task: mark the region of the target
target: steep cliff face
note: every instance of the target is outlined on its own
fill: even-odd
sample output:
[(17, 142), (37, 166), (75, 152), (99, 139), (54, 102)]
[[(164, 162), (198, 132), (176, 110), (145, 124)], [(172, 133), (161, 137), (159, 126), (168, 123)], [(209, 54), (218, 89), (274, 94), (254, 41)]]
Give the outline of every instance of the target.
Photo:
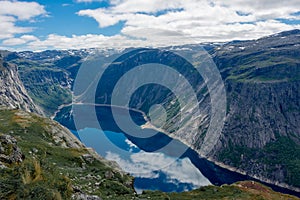
[(293, 82), (269, 83), (241, 83), (231, 82), (228, 86), (228, 96), (230, 100), (228, 104), (228, 113), (224, 132), (229, 134), (224, 135), (223, 139), (231, 142), (237, 145), (252, 148), (263, 148), (268, 143), (276, 140), (276, 138), (281, 136), (294, 138), (296, 143), (300, 136), (300, 131), (299, 127), (300, 119), (300, 107), (299, 103), (300, 93), (300, 83), (298, 80)]
[(300, 62), (299, 58), (300, 52), (299, 46), (300, 42), (300, 31), (296, 30), (294, 31), (286, 32), (260, 39), (256, 41), (238, 42), (225, 45), (212, 53), (226, 83), (228, 104), (227, 109), (227, 117), (221, 138), (212, 155), (214, 159), (236, 168), (254, 177), (267, 181), (287, 186), (288, 185), (300, 188), (300, 156), (300, 130), (299, 126), (300, 118)]
[(36, 106), (31, 99), (19, 78), (17, 68), (15, 65), (4, 62), (2, 57), (0, 56), (0, 90), (0, 105), (3, 106), (11, 108), (20, 108), (27, 111), (34, 112), (42, 114), (42, 113), (41, 109)]
[(230, 83), (228, 94), (229, 99), (228, 114), (220, 141), (214, 150), (213, 156), (215, 160), (221, 161), (229, 166), (235, 167), (254, 177), (257, 177), (262, 180), (266, 180), (278, 183), (292, 185), (299, 188), (300, 184), (299, 176), (300, 172), (299, 170), (300, 136), (299, 127), (300, 117), (299, 113), (300, 109), (299, 102), (300, 94), (299, 90), (300, 86), (300, 81), (295, 81), (291, 82), (271, 83)]

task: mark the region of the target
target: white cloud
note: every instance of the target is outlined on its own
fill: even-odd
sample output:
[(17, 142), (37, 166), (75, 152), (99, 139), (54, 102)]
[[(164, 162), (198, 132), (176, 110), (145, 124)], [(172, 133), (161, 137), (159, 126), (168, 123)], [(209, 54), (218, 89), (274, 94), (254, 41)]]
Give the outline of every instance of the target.
[(131, 148), (129, 149), (135, 149), (133, 148), (137, 149), (138, 147), (128, 139), (125, 139), (125, 143)]
[(68, 49), (91, 48), (105, 48), (110, 47), (121, 48), (125, 46), (130, 46), (139, 44), (136, 42), (128, 40), (123, 36), (119, 35), (113, 36), (108, 36), (91, 34), (76, 36), (78, 35), (73, 35), (72, 37), (68, 37), (54, 34), (50, 34), (45, 40), (38, 40), (30, 42), (27, 45), (29, 49), (41, 50), (46, 49)]
[(32, 18), (46, 13), (44, 8), (45, 7), (35, 2), (25, 2), (13, 1), (3, 0), (5, 1), (0, 1), (0, 15), (13, 16), (17, 17), (20, 20), (28, 20)]
[[(106, 23), (107, 18), (114, 18), (115, 23), (122, 20), (128, 21), (130, 25), (135, 21), (140, 21), (141, 15), (138, 13), (145, 13), (144, 15), (148, 16), (150, 20), (146, 21), (142, 20), (144, 25), (152, 25), (153, 19), (158, 21), (162, 20), (160, 24), (165, 25), (164, 22), (179, 21), (194, 21), (206, 23), (214, 23), (210, 25), (221, 23), (246, 22), (252, 22), (260, 20), (265, 20), (284, 17), (290, 17), (292, 13), (299, 11), (299, 2), (295, 1), (291, 4), (284, 3), (275, 3), (270, 6), (263, 6), (268, 0), (261, 1), (258, 5), (250, 1), (244, 1), (242, 2), (238, 0), (229, 2), (225, 4), (218, 0), (212, 1), (213, 2), (194, 0), (188, 0), (184, 1), (178, 0), (169, 1), (161, 0), (146, 0), (142, 1), (128, 0), (122, 0), (124, 1), (119, 1), (111, 7), (107, 9), (85, 10), (79, 11), (78, 14), (82, 16), (85, 15), (95, 18), (102, 27), (108, 26), (112, 23)], [(160, 16), (156, 17), (150, 15), (159, 12), (166, 12)], [(237, 13), (248, 13), (248, 15), (240, 15)]]
[(5, 45), (8, 46), (21, 45), (31, 41), (35, 41), (39, 39), (38, 38), (32, 35), (24, 35), (19, 38), (11, 38), (7, 39), (2, 42), (4, 46)]
[[(90, 17), (96, 20), (101, 28), (113, 26), (121, 22), (125, 22), (120, 33), (113, 36), (108, 36), (92, 34), (67, 36), (55, 34), (50, 34), (44, 39), (37, 39), (30, 41), (26, 41), (20, 38), (13, 38), (14, 34), (31, 32), (33, 29), (29, 27), (19, 27), (15, 25), (17, 20), (32, 20), (35, 16), (47, 14), (42, 5), (35, 3), (12, 1), (4, 1), (3, 6), (11, 5), (16, 5), (16, 11), (10, 8), (0, 7), (0, 39), (8, 38), (2, 45), (10, 45), (23, 43), (26, 48), (32, 50), (89, 48), (93, 47), (100, 48), (124, 48), (133, 46), (137, 47), (146, 46), (160, 46), (175, 45), (199, 42), (240, 40), (245, 39), (254, 39), (282, 31), (300, 28), (300, 24), (287, 24), (278, 19), (284, 19), (289, 20), (300, 19), (300, 15), (293, 14), (300, 11), (300, 0), (291, 0), (287, 2), (268, 0), (255, 1), (249, 0), (234, 0), (230, 1), (212, 0), (174, 0), (170, 1), (162, 0), (143, 0), (139, 1), (133, 0), (103, 0), (110, 3), (109, 8), (87, 9), (78, 11), (76, 15)], [(101, 0), (77, 0), (77, 2), (100, 2)], [(21, 4), (25, 11), (20, 8)]]
[(120, 15), (116, 16), (112, 14), (108, 13), (106, 13), (105, 9), (100, 8), (100, 9), (93, 10), (87, 9), (89, 10), (82, 10), (77, 13), (80, 16), (89, 16), (95, 18), (96, 21), (98, 21), (100, 27), (106, 27), (111, 26), (119, 22), (122, 18), (122, 16)]
[[(80, 35), (73, 35), (70, 37), (54, 34), (48, 35), (46, 39), (42, 40), (40, 39), (36, 39), (32, 41), (26, 41), (26, 50), (36, 50), (38, 51), (48, 49), (71, 49), (94, 48), (101, 48), (99, 49), (111, 48), (122, 49), (132, 47), (146, 47), (161, 46), (179, 45), (184, 42), (189, 43), (195, 42), (194, 41), (177, 32), (173, 32), (168, 30), (148, 29), (142, 29), (140, 30), (127, 30), (122, 34), (117, 35), (113, 36), (107, 36), (94, 34)], [(5, 45), (13, 45), (14, 41), (16, 43), (23, 41), (18, 38), (12, 38), (4, 41)]]
[(282, 1), (264, 0), (258, 1), (244, 0), (224, 1), (226, 2), (219, 0), (215, 0), (218, 4), (222, 4), (232, 8), (235, 10), (240, 11), (246, 13), (250, 13), (254, 15), (255, 15), (258, 20), (265, 19), (286, 18), (292, 17), (291, 14), (299, 11), (300, 9), (300, 1), (296, 0), (290, 0), (287, 2)]
[[(225, 1), (217, 0), (205, 1), (207, 0), (175, 0), (171, 1), (159, 0), (146, 0), (142, 1), (130, 0), (115, 0), (111, 2), (112, 7), (90, 10), (80, 10), (77, 14), (81, 16), (86, 16), (94, 18), (102, 28), (114, 25), (121, 21), (126, 22), (121, 32), (127, 35), (132, 32), (131, 36), (148, 38), (151, 34), (153, 39), (159, 40), (163, 36), (155, 31), (148, 31), (152, 29), (169, 31), (178, 32), (197, 41), (226, 41), (236, 39), (253, 39), (273, 33), (296, 28), (300, 25), (288, 25), (277, 20), (278, 19), (294, 19), (298, 17), (292, 14), (300, 11), (300, 0), (292, 0), (288, 2), (267, 0), (258, 1), (242, 0)], [(148, 30), (144, 33), (142, 30)], [(176, 40), (171, 39), (169, 42)]]
[(5, 0), (0, 2), (0, 39), (9, 38), (13, 37), (15, 34), (31, 32), (34, 29), (30, 27), (21, 27), (16, 25), (16, 22), (21, 21), (30, 21), (34, 18), (41, 15), (46, 15), (46, 12), (43, 6), (35, 2), (29, 2), (9, 1)]
[(0, 39), (8, 38), (11, 37), (15, 34), (20, 33), (24, 33), (32, 31), (32, 28), (28, 27), (19, 27), (15, 25), (16, 19), (14, 17), (10, 16), (1, 16), (0, 14)]
[[(11, 38), (4, 40), (2, 45), (7, 47), (15, 45), (24, 44), (24, 47), (16, 50), (30, 50), (39, 51), (49, 49), (65, 49), (100, 48), (100, 49), (113, 48), (122, 49), (132, 47), (161, 47), (166, 46), (197, 43), (210, 41), (217, 42), (221, 42), (234, 40), (253, 39), (279, 32), (296, 28), (300, 28), (300, 25), (290, 25), (274, 20), (269, 20), (267, 21), (262, 21), (249, 24), (231, 23), (233, 24), (224, 24), (212, 27), (202, 26), (197, 26), (192, 29), (188, 28), (179, 32), (173, 31), (169, 29), (149, 28), (141, 28), (134, 26), (128, 26), (124, 27), (121, 34), (110, 36), (99, 35), (95, 34), (79, 35), (73, 35), (69, 37), (61, 35), (53, 34), (48, 35), (46, 39), (23, 40), (25, 38)], [(25, 30), (21, 28), (20, 32), (24, 32)]]
[(140, 1), (130, 0), (126, 0), (124, 1), (114, 2), (116, 3), (112, 10), (115, 12), (123, 13), (122, 12), (128, 13), (141, 12), (150, 13), (154, 13), (159, 11), (166, 10), (178, 9), (183, 8), (184, 4), (183, 1), (177, 0), (168, 1), (162, 0), (146, 0)]

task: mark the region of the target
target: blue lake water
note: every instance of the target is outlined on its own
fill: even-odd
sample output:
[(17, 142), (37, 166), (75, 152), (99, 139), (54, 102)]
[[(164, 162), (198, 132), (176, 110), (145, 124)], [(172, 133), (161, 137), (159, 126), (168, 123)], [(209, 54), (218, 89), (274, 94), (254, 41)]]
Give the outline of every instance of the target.
[[(154, 130), (148, 129), (143, 129), (139, 126), (131, 131), (136, 131), (145, 136), (149, 135), (149, 137), (139, 138), (121, 130), (116, 123), (109, 107), (82, 106), (81, 104), (79, 113), (72, 113), (82, 115), (80, 122), (76, 127), (79, 130), (74, 132), (75, 128), (74, 120), (68, 119), (59, 113), (56, 120), (70, 129), (86, 146), (91, 147), (97, 151), (100, 155), (108, 160), (116, 161), (122, 169), (135, 177), (134, 186), (137, 192), (144, 190), (158, 190), (166, 192), (178, 192), (190, 190), (211, 184), (215, 185), (230, 184), (238, 181), (247, 180), (255, 180), (248, 176), (233, 172), (218, 166), (211, 162), (201, 157), (194, 151), (179, 141), (173, 139), (162, 133), (157, 133), (153, 134)], [(141, 125), (145, 123), (145, 120), (141, 113), (130, 111), (131, 116), (136, 124)], [(266, 184), (276, 190), (281, 192), (293, 194), (299, 196), (295, 192), (272, 185)], [(117, 116), (121, 119), (126, 117), (124, 109), (119, 109)], [(97, 119), (95, 124), (95, 118), (90, 115), (96, 110)], [(68, 111), (64, 110), (64, 114)], [(101, 130), (97, 127), (101, 126)]]
[(174, 191), (179, 192), (198, 188), (202, 186), (211, 184), (209, 180), (203, 175), (197, 167), (196, 168), (188, 157), (178, 158), (166, 155), (164, 153), (154, 152), (156, 153), (143, 151), (136, 145), (131, 142), (123, 133), (118, 133), (110, 131), (103, 131), (92, 128), (86, 128), (77, 132), (84, 144), (95, 149), (99, 154), (108, 160), (112, 160), (117, 162), (121, 168), (135, 177), (134, 185), (137, 192), (147, 189), (164, 191), (169, 192)]
[[(207, 185), (220, 185), (226, 183), (232, 183), (241, 180), (245, 180), (246, 177), (219, 167), (203, 158), (199, 157), (197, 153), (179, 141), (175, 140), (164, 134), (151, 129), (143, 129), (139, 126), (144, 124), (145, 120), (142, 114), (134, 111), (130, 111), (131, 118), (138, 125), (135, 128), (127, 127), (128, 130), (142, 135), (145, 137), (133, 137), (130, 133), (122, 131), (118, 126), (114, 120), (116, 116), (112, 116), (110, 107), (96, 107), (97, 123), (90, 114), (96, 109), (92, 106), (81, 106), (75, 109), (82, 117), (76, 127), (79, 131), (74, 131), (75, 124), (59, 121), (63, 124), (70, 128), (75, 135), (87, 146), (96, 150), (100, 155), (108, 160), (112, 160), (117, 162), (123, 170), (135, 177), (134, 185), (137, 192), (144, 190), (159, 190), (167, 192), (180, 192), (195, 189)], [(119, 109), (117, 110), (117, 118), (124, 119), (129, 116), (125, 114), (129, 110)], [(102, 129), (96, 128), (98, 123)]]

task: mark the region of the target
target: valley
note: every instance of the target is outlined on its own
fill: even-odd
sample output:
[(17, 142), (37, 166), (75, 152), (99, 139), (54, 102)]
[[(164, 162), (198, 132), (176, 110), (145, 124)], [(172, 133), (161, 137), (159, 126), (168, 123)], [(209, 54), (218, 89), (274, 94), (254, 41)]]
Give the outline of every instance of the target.
[[(33, 52), (15, 52), (1, 51), (1, 77), (7, 78), (1, 80), (2, 90), (0, 101), (3, 107), (13, 109), (20, 109), (53, 118), (71, 130), (80, 130), (84, 128), (93, 128), (94, 123), (100, 123), (101, 129), (119, 132), (119, 127), (115, 131), (109, 123), (115, 123), (114, 120), (101, 120), (101, 115), (94, 115), (95, 109), (79, 110), (84, 120), (77, 125), (76, 112), (70, 105), (118, 106), (126, 107), (132, 111), (136, 111), (143, 114), (142, 119), (150, 119), (149, 113), (152, 105), (159, 104), (165, 108), (166, 116), (156, 110), (158, 119), (167, 118), (162, 127), (155, 127), (171, 137), (178, 140), (198, 153), (196, 157), (200, 158), (204, 141), (210, 125), (210, 121), (214, 115), (210, 92), (203, 77), (196, 75), (187, 62), (173, 54), (188, 54), (194, 59), (189, 62), (195, 65), (201, 61), (201, 52), (204, 48), (211, 57), (220, 73), (226, 92), (224, 126), (214, 148), (204, 157), (213, 166), (221, 171), (227, 169), (243, 177), (242, 180), (250, 179), (267, 183), (274, 187), (283, 188), (291, 191), (295, 195), (300, 196), (300, 111), (300, 63), (299, 58), (300, 30), (293, 30), (255, 40), (243, 41), (235, 41), (227, 43), (210, 43), (202, 45), (187, 45), (176, 47), (166, 47), (158, 50), (148, 49), (133, 49), (121, 51), (109, 51), (93, 49), (85, 50), (77, 50)], [(123, 75), (140, 65), (158, 62), (170, 66), (179, 71), (189, 82), (193, 87), (198, 104), (187, 104), (184, 111), (192, 115), (199, 114), (197, 120), (188, 117), (181, 120), (180, 102), (170, 89), (153, 84), (148, 86), (142, 86), (135, 91), (127, 105), (113, 105), (113, 90)], [(216, 195), (212, 190), (221, 191), (237, 197), (242, 194), (243, 199), (261, 197), (261, 190), (269, 192), (273, 195), (278, 195), (258, 183), (247, 182), (233, 183), (240, 180), (224, 182), (215, 185), (229, 184), (221, 187), (208, 186), (189, 192), (177, 194), (158, 192), (146, 192), (137, 197), (133, 188), (133, 178), (118, 172), (113, 173), (117, 175), (110, 180), (108, 176), (108, 185), (102, 187), (118, 188), (109, 195), (119, 195), (125, 193), (129, 197), (143, 198), (150, 195), (152, 199), (170, 198), (175, 199), (191, 198), (189, 195), (201, 196), (207, 192)], [(78, 93), (76, 81), (81, 66), (89, 64), (95, 62), (85, 76), (88, 82), (93, 82), (94, 73), (103, 66), (110, 66), (102, 75), (96, 85), (84, 85), (83, 88), (88, 88), (82, 96)], [(85, 193), (94, 193), (103, 197), (109, 194), (104, 194), (102, 190), (91, 192), (85, 189)], [(81, 146), (77, 157), (86, 153), (85, 147)], [(183, 95), (187, 91), (185, 87), (179, 87), (179, 94)], [(33, 167), (35, 161), (31, 159), (31, 155), (24, 155), (31, 163)], [(131, 77), (132, 83), (138, 83), (138, 77)], [(137, 145), (139, 140), (131, 136), (131, 141)], [(8, 112), (10, 116), (20, 111), (2, 111)], [(6, 132), (12, 128), (4, 127), (1, 132)], [(130, 85), (126, 85), (129, 92), (133, 89)], [(24, 143), (25, 152), (29, 151)], [(193, 127), (192, 131), (188, 132), (189, 127)], [(226, 198), (222, 195), (215, 198)], [(136, 123), (140, 126), (146, 123), (140, 123)], [(73, 97), (80, 96), (80, 100)], [(137, 146), (145, 148), (150, 146)], [(102, 112), (105, 117), (107, 113)]]

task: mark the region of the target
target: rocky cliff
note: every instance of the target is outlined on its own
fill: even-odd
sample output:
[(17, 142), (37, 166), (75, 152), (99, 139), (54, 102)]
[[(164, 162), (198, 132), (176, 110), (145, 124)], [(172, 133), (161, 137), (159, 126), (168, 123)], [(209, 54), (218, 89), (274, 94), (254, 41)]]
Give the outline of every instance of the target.
[(34, 104), (31, 98), (24, 87), (22, 82), (19, 77), (18, 71), (16, 66), (3, 61), (3, 58), (1, 52), (0, 54), (0, 105), (3, 106), (11, 108), (20, 108), (27, 111), (34, 112), (42, 114), (42, 113), (41, 109)]
[(299, 172), (300, 160), (300, 131), (299, 127), (300, 117), (300, 106), (299, 102), (300, 92), (300, 62), (299, 58), (300, 52), (299, 46), (300, 42), (300, 31), (296, 30), (294, 31), (284, 32), (254, 41), (238, 42), (227, 44), (213, 52), (214, 58), (226, 83), (227, 97), (228, 101), (226, 122), (224, 127), (222, 136), (214, 151), (213, 159), (220, 161), (229, 166), (232, 166), (252, 176), (260, 179), (287, 187), (292, 186), (299, 191), (300, 185)]

